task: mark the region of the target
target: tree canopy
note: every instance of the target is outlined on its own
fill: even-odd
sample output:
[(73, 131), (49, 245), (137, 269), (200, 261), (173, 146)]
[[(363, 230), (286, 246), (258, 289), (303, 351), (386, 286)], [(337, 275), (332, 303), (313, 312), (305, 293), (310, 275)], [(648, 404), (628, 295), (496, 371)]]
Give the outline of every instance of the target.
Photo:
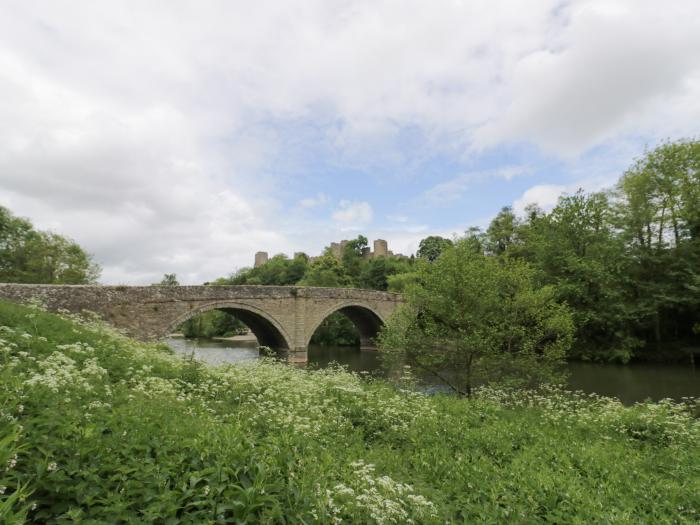
[(16, 217), (6, 208), (0, 206), (0, 282), (47, 284), (90, 284), (96, 282), (100, 274), (100, 268), (86, 252), (76, 243), (70, 239), (55, 233), (36, 230), (28, 219)]
[(469, 396), (474, 385), (495, 381), (530, 387), (557, 378), (557, 372), (572, 342), (573, 324), (569, 309), (557, 301), (553, 286), (538, 287), (536, 283), (534, 269), (523, 261), (509, 258), (501, 260), (476, 252), (467, 238), (444, 251), (432, 264), (418, 263), (416, 283), (407, 287), (404, 295), (406, 302), (388, 322), (381, 334), (380, 343), (385, 357), (393, 365), (402, 363), (436, 376), (458, 393)]

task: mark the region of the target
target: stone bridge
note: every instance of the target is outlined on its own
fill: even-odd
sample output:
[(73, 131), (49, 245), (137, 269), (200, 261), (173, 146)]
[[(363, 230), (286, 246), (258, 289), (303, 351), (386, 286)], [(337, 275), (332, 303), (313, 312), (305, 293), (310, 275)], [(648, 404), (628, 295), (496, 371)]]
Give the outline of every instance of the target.
[(273, 286), (115, 286), (0, 284), (0, 298), (22, 303), (37, 298), (51, 311), (64, 310), (76, 313), (86, 310), (94, 312), (114, 326), (140, 340), (152, 340), (164, 337), (186, 320), (208, 310), (217, 309), (233, 314), (250, 328), (261, 344), (276, 349), (297, 352), (306, 352), (310, 340), (315, 331), (328, 316), (336, 312), (346, 315), (358, 329), (362, 346), (372, 348), (379, 329), (402, 301), (400, 294), (358, 289)]

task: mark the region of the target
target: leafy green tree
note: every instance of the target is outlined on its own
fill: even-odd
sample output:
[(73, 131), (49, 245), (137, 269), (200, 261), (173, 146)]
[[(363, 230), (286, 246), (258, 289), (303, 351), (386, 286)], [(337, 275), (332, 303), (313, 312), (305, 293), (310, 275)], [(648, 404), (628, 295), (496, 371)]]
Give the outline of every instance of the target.
[(16, 217), (7, 209), (0, 206), (0, 282), (36, 283), (45, 284), (89, 284), (97, 282), (101, 269), (84, 250), (72, 240), (54, 233), (35, 230), (28, 220)]
[(243, 333), (247, 330), (246, 326), (234, 316), (225, 311), (215, 310), (209, 310), (194, 317), (184, 322), (178, 329), (186, 338), (194, 338), (201, 337), (205, 338), (218, 337), (226, 337)]
[(388, 284), (388, 278), (389, 266), (387, 263), (387, 259), (383, 257), (379, 257), (368, 260), (363, 266), (360, 279), (361, 287), (376, 290), (387, 290)]
[(663, 144), (641, 157), (624, 175), (618, 185), (618, 221), (630, 254), (637, 263), (633, 269), (633, 300), (639, 310), (638, 331), (657, 348), (674, 344), (681, 347), (684, 339), (693, 338), (692, 326), (700, 315), (700, 293), (693, 284), (700, 276), (700, 198), (700, 142), (683, 140)]
[(255, 285), (273, 285), (284, 286), (297, 284), (304, 276), (308, 268), (307, 258), (301, 256), (290, 260), (285, 254), (277, 254), (270, 259), (266, 264), (253, 268), (244, 268), (228, 279), (228, 284), (240, 285), (244, 284)]
[(317, 258), (310, 266), (303, 279), (299, 284), (303, 286), (336, 287), (346, 287), (351, 285), (351, 280), (345, 270), (344, 266), (332, 255), (324, 255)]
[(387, 277), (387, 287), (388, 291), (398, 293), (403, 293), (409, 285), (415, 284), (418, 278), (417, 272), (413, 271), (399, 273)]
[(501, 255), (518, 243), (519, 239), (520, 222), (511, 207), (504, 207), (491, 222), (485, 234), (485, 245), (488, 253), (496, 255)]
[(576, 357), (591, 358), (627, 362), (642, 342), (634, 333), (632, 322), (638, 314), (637, 307), (629, 301), (630, 275), (633, 260), (626, 255), (624, 242), (616, 233), (613, 210), (605, 193), (586, 194), (580, 191), (573, 195), (560, 198), (558, 205), (548, 214), (535, 217), (528, 224), (528, 259), (537, 270), (539, 281), (555, 288), (557, 298), (571, 307), (577, 331), (573, 352)]
[(175, 273), (171, 273), (171, 274), (166, 273), (158, 284), (162, 286), (179, 286), (180, 283), (178, 282), (177, 277)]
[(473, 243), (467, 238), (446, 250), (431, 264), (424, 262), (417, 263), (417, 284), (408, 287), (405, 293), (406, 303), (391, 318), (380, 335), (380, 346), (389, 365), (403, 363), (436, 376), (460, 395), (470, 396), (475, 385), (493, 382), (506, 382), (511, 385), (530, 386), (560, 378), (558, 371), (572, 342), (573, 324), (568, 308), (555, 300), (555, 290), (551, 286), (537, 287), (534, 270), (523, 261), (489, 257), (475, 251)]
[(345, 245), (341, 254), (341, 261), (345, 271), (354, 286), (360, 286), (361, 276), (363, 264), (363, 250), (368, 246), (368, 239), (364, 236), (360, 235), (355, 239), (351, 240)]
[(338, 311), (325, 319), (313, 334), (310, 342), (312, 345), (331, 346), (359, 346), (360, 342), (359, 334), (357, 329), (349, 318)]
[(416, 255), (420, 258), (425, 259), (431, 262), (437, 259), (444, 250), (453, 245), (452, 240), (438, 236), (430, 236), (421, 240), (419, 244), (419, 248)]

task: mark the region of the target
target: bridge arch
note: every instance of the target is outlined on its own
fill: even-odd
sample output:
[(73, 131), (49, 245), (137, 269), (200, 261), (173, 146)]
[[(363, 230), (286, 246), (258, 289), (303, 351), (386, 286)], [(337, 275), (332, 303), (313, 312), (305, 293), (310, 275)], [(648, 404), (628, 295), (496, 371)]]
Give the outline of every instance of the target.
[(247, 303), (235, 301), (218, 301), (197, 306), (183, 315), (168, 323), (163, 335), (170, 333), (178, 326), (191, 318), (210, 310), (221, 310), (233, 315), (245, 324), (257, 338), (260, 345), (280, 350), (289, 350), (294, 348), (291, 338), (280, 322), (262, 309)]
[(347, 301), (334, 305), (325, 311), (316, 321), (307, 334), (305, 345), (307, 348), (315, 332), (326, 319), (334, 313), (339, 312), (346, 316), (354, 324), (358, 331), (360, 336), (360, 344), (362, 348), (375, 348), (375, 339), (381, 328), (385, 323), (383, 316), (374, 308), (366, 303), (355, 301)]

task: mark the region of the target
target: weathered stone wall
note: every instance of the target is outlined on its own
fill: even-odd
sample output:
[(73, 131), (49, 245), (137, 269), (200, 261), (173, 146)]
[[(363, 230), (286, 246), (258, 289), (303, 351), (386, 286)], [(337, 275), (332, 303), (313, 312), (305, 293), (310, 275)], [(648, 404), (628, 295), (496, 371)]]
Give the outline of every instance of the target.
[(341, 309), (353, 321), (360, 331), (363, 345), (370, 345), (378, 327), (389, 318), (402, 300), (400, 295), (372, 290), (266, 286), (128, 286), (45, 285), (0, 284), (0, 297), (17, 302), (39, 299), (51, 311), (64, 310), (77, 313), (86, 310), (94, 312), (116, 327), (125, 330), (129, 335), (143, 340), (156, 339), (165, 336), (179, 324), (199, 313), (212, 309), (230, 310), (248, 325), (262, 343), (295, 351), (306, 351), (310, 339), (316, 329), (327, 316)]

